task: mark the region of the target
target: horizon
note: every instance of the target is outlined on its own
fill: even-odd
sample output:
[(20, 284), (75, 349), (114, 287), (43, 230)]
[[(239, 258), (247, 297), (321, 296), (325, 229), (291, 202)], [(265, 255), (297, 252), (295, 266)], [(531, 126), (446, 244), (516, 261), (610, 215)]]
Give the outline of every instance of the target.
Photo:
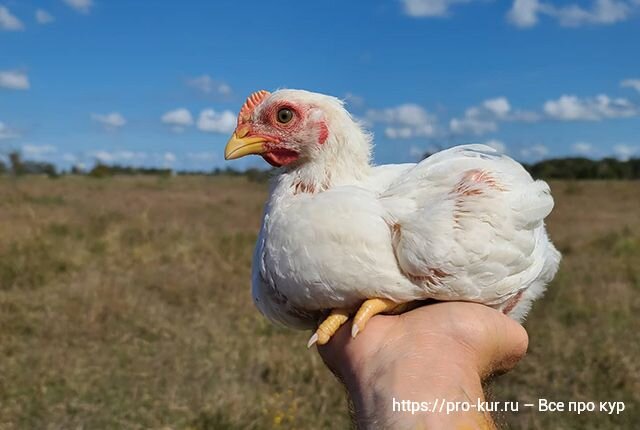
[(26, 160), (50, 162), (63, 169), (94, 162), (139, 167), (166, 167), (177, 171), (194, 170), (269, 168), (257, 156), (227, 163), (222, 156), (225, 142), (233, 130), (238, 109), (249, 94), (257, 89), (302, 88), (346, 99), (348, 109), (375, 134), (375, 164), (414, 162), (427, 152), (465, 143), (486, 143), (522, 162), (531, 163), (545, 159), (571, 157), (630, 159), (640, 157), (640, 56), (634, 55), (640, 36), (640, 0), (597, 0), (584, 2), (527, 0), (501, 1), (410, 0), (289, 5), (285, 7), (253, 1), (239, 3), (195, 1), (180, 5), (162, 0), (150, 8), (141, 3), (97, 0), (0, 0), (0, 141), (0, 152), (20, 151)]
[[(51, 177), (55, 177), (59, 175), (87, 175), (91, 176), (138, 175), (170, 174), (175, 175), (202, 175), (206, 176), (226, 174), (237, 175), (270, 174), (278, 169), (268, 165), (250, 165), (240, 169), (229, 163), (207, 169), (177, 168), (173, 166), (136, 165), (106, 162), (96, 158), (91, 164), (60, 166), (43, 159), (38, 160), (25, 158), (18, 150), (6, 154), (5, 159), (0, 156), (0, 175), (10, 173), (18, 176), (29, 175), (45, 175)], [(521, 164), (537, 179), (633, 179), (637, 179), (637, 164), (640, 160), (640, 156), (625, 157), (624, 161), (620, 157), (608, 156), (597, 158), (592, 158), (582, 155), (572, 155), (563, 157), (545, 158), (532, 162), (521, 161)], [(542, 176), (535, 171), (553, 166), (558, 167), (558, 162), (574, 162), (576, 161), (588, 161), (594, 164), (589, 166), (596, 169), (587, 174), (585, 170), (586, 165), (565, 165), (565, 169), (561, 172), (547, 172)], [(600, 176), (596, 170), (607, 167), (614, 170), (606, 170), (600, 173), (605, 176)], [(419, 161), (436, 153), (425, 153)], [(627, 171), (615, 170), (621, 168), (627, 168), (632, 169)], [(13, 154), (18, 154), (18, 159), (9, 157)], [(265, 176), (259, 176), (260, 180), (264, 180)], [(608, 164), (613, 161), (614, 165)]]

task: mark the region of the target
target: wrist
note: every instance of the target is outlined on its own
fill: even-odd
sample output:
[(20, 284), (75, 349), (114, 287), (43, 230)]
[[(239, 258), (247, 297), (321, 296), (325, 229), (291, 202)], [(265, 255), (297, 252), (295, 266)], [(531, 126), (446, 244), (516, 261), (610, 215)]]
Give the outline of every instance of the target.
[[(489, 417), (472, 409), (466, 412), (460, 411), (447, 414), (446, 408), (434, 410), (434, 405), (445, 403), (452, 404), (464, 402), (474, 404), (479, 400), (484, 400), (478, 358), (474, 352), (450, 338), (422, 336), (418, 339), (401, 339), (389, 341), (373, 355), (359, 361), (347, 360), (339, 370), (340, 375), (350, 394), (359, 427), (366, 428), (391, 427), (414, 427), (422, 425), (435, 428), (466, 424), (474, 428), (491, 428)], [(423, 410), (412, 412), (400, 407), (401, 401), (416, 402), (422, 405)]]

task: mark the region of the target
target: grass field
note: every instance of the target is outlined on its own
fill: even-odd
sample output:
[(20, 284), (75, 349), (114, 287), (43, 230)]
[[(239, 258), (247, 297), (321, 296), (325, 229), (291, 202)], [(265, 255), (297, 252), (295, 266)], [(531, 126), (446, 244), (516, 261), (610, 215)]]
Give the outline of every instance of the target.
[[(238, 178), (213, 177), (119, 177), (104, 179), (65, 177), (54, 180), (30, 177), (18, 180), (0, 179), (0, 428), (53, 429), (152, 428), (193, 429), (348, 428), (349, 422), (343, 390), (323, 365), (317, 353), (304, 347), (309, 334), (272, 327), (253, 307), (249, 287), (251, 256), (267, 187)], [(529, 411), (497, 417), (499, 422), (514, 429), (571, 429), (636, 428), (640, 417), (640, 182), (561, 182), (551, 184), (558, 205), (549, 220), (550, 235), (564, 256), (560, 272), (544, 298), (536, 303), (526, 325), (530, 335), (530, 352), (514, 371), (495, 380), (489, 389), (494, 399), (529, 402), (541, 397), (553, 400), (624, 401), (627, 409), (618, 417), (597, 413), (540, 413)]]

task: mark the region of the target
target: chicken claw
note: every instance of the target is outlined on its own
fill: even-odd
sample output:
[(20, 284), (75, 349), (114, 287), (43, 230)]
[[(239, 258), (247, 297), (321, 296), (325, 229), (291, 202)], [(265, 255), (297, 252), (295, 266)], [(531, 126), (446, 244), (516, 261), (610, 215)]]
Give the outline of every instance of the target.
[(363, 330), (369, 319), (380, 313), (389, 313), (396, 314), (404, 312), (408, 307), (409, 303), (400, 303), (394, 302), (388, 299), (376, 298), (366, 300), (361, 306), (354, 317), (351, 334), (352, 338), (355, 338), (359, 332)]
[(327, 343), (336, 332), (349, 318), (349, 310), (339, 308), (337, 309), (333, 309), (327, 317), (318, 327), (316, 331), (309, 340), (307, 347), (309, 348), (315, 344), (322, 345)]

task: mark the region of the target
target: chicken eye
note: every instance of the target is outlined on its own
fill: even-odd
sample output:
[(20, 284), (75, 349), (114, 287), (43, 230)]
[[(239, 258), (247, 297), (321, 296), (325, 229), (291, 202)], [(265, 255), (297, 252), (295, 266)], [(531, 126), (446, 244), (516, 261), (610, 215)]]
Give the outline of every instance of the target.
[(283, 124), (285, 124), (291, 121), (293, 117), (293, 113), (290, 109), (284, 108), (283, 108), (278, 111), (277, 116), (277, 121)]

